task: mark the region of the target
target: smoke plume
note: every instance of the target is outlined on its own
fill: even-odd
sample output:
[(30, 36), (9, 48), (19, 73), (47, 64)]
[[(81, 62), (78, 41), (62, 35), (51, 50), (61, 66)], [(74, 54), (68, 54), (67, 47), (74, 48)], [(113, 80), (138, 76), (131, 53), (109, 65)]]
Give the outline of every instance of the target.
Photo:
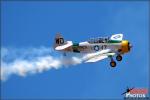
[(82, 59), (78, 57), (73, 56), (67, 57), (60, 56), (60, 54), (58, 54), (50, 48), (45, 47), (33, 48), (15, 49), (17, 48), (6, 48), (2, 47), (1, 50), (1, 74), (0, 79), (3, 80), (7, 80), (10, 76), (14, 74), (25, 77), (26, 76), (30, 74), (42, 73), (43, 71), (47, 71), (53, 68), (56, 69), (58, 69), (62, 67), (62, 66), (66, 66), (80, 64), (82, 61)]

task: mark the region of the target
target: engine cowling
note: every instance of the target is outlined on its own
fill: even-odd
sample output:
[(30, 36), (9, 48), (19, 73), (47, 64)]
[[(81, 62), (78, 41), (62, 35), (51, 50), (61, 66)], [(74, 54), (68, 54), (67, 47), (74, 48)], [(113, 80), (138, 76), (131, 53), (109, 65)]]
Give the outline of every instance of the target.
[(129, 43), (130, 45), (129, 41), (125, 40), (124, 39), (121, 43), (121, 53), (126, 53), (130, 51), (130, 48)]

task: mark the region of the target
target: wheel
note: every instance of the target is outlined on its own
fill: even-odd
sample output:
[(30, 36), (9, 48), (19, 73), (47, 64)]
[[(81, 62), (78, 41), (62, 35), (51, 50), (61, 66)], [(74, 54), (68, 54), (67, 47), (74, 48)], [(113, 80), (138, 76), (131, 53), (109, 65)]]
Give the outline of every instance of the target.
[(116, 67), (116, 62), (115, 61), (111, 61), (110, 64), (111, 67)]
[(117, 55), (116, 58), (117, 61), (121, 61), (122, 60), (122, 56), (121, 55)]

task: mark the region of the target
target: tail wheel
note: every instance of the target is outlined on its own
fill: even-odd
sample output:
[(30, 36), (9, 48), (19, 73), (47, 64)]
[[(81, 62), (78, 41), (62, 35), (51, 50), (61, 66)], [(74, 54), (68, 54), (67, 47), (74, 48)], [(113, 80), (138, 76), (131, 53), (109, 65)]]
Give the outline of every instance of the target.
[(115, 61), (111, 61), (110, 64), (111, 67), (116, 67), (116, 62)]
[(121, 61), (122, 60), (122, 56), (121, 55), (117, 55), (116, 58), (117, 61)]

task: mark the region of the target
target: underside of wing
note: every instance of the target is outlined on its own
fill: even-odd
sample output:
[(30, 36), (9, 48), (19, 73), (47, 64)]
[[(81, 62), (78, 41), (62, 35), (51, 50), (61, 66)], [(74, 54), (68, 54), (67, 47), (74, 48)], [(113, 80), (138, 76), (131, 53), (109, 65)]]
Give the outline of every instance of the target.
[(109, 56), (98, 56), (100, 57), (95, 57), (90, 59), (84, 62), (96, 62), (104, 59), (108, 57)]
[(105, 50), (91, 54), (88, 54), (91, 56), (87, 56), (86, 60), (84, 61), (87, 62), (96, 62), (102, 60), (111, 56), (114, 56), (116, 54), (111, 52), (110, 53), (110, 49), (106, 49), (108, 50)]
[(63, 50), (73, 45), (72, 41), (67, 41), (67, 43), (65, 45), (59, 46), (56, 47), (55, 50)]

